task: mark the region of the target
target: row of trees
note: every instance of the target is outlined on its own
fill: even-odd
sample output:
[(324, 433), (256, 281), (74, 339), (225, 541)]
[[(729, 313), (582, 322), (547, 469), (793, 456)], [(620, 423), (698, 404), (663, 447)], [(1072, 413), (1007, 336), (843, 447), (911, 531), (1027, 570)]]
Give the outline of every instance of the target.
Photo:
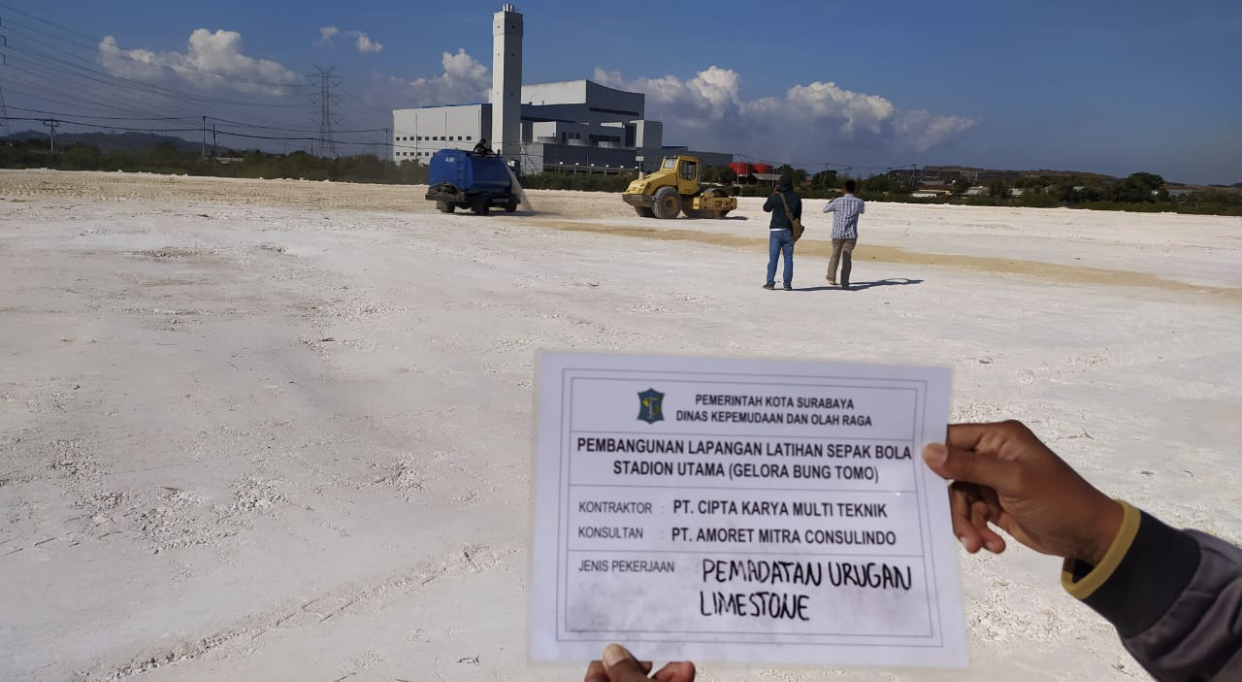
[[(257, 151), (230, 153), (225, 159), (207, 158), (166, 141), (148, 149), (104, 152), (93, 146), (78, 144), (51, 153), (37, 140), (0, 143), (0, 167), (143, 172), (251, 178), (282, 178), (394, 184), (421, 184), (427, 181), (427, 166), (414, 163), (398, 163), (369, 154), (329, 159), (301, 152), (270, 154)], [(859, 196), (869, 200), (1044, 207), (1068, 206), (1099, 209), (1242, 215), (1242, 194), (1223, 191), (1209, 191), (1171, 198), (1160, 175), (1141, 172), (1109, 184), (1097, 175), (1020, 176), (1010, 185), (998, 179), (989, 185), (986, 196), (964, 196), (971, 183), (965, 176), (950, 177), (952, 196), (939, 199), (913, 199), (908, 181), (885, 174), (857, 180)], [(621, 192), (636, 176), (632, 174), (612, 175), (544, 173), (521, 178), (526, 188)], [(815, 199), (836, 196), (844, 179), (834, 169), (811, 173), (785, 165), (776, 171), (790, 176), (802, 195)], [(726, 167), (706, 167), (702, 172), (703, 181), (730, 185), (738, 180), (733, 170)], [(766, 196), (772, 189), (765, 184), (742, 185), (742, 196)]]
[(1179, 196), (1171, 196), (1162, 177), (1153, 173), (1139, 172), (1115, 182), (1107, 183), (1097, 176), (1068, 175), (1064, 176), (1027, 176), (1016, 179), (1012, 186), (1002, 182), (991, 183), (987, 197), (970, 198), (969, 203), (995, 205), (1013, 205), (1033, 207), (1051, 207), (1064, 206), (1108, 210), (1122, 210), (1146, 212), (1170, 212), (1229, 215), (1242, 215), (1242, 194), (1221, 190), (1213, 190), (1191, 193)]
[(427, 167), (416, 164), (400, 164), (371, 155), (330, 158), (315, 156), (299, 151), (288, 154), (270, 154), (257, 151), (233, 152), (222, 158), (205, 158), (197, 152), (179, 149), (169, 141), (148, 149), (104, 152), (93, 146), (73, 145), (50, 153), (39, 140), (0, 144), (0, 168), (50, 168), (64, 170), (87, 170), (141, 172), (248, 178), (281, 178), (393, 184), (419, 184), (427, 182)]

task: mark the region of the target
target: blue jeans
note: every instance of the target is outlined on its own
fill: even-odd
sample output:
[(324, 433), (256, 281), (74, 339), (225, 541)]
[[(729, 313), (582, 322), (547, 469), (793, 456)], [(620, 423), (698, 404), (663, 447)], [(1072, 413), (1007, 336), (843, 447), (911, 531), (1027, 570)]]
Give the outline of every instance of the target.
[(784, 285), (791, 285), (793, 276), (793, 257), (794, 243), (792, 232), (786, 228), (779, 230), (770, 230), (769, 255), (766, 284), (774, 284), (778, 258), (783, 253), (784, 258), (783, 281)]

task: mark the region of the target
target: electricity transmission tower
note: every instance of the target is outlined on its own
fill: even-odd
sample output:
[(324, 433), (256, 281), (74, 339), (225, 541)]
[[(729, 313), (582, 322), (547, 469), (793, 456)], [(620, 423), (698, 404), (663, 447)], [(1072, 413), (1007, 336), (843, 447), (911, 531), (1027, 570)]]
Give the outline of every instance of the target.
[[(317, 142), (319, 155), (336, 157), (337, 155), (332, 129), (333, 124), (339, 122), (332, 116), (332, 105), (339, 104), (339, 100), (332, 96), (332, 87), (340, 84), (341, 79), (333, 74), (335, 66), (325, 70), (316, 66), (316, 73), (307, 77), (314, 88), (310, 97), (311, 102), (317, 107), (317, 113), (312, 115), (312, 119), (319, 127)], [(315, 154), (314, 143), (310, 153)]]

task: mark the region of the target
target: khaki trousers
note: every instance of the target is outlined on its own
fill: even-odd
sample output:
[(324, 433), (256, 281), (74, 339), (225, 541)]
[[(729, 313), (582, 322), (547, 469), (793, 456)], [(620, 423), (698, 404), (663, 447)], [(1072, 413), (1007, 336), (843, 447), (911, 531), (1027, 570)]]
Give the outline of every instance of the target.
[[(852, 252), (856, 245), (857, 239), (833, 239), (833, 249), (828, 268), (827, 275), (829, 280), (837, 282), (843, 286), (849, 286), (852, 263)], [(839, 280), (836, 276), (839, 261), (841, 268), (841, 276)]]

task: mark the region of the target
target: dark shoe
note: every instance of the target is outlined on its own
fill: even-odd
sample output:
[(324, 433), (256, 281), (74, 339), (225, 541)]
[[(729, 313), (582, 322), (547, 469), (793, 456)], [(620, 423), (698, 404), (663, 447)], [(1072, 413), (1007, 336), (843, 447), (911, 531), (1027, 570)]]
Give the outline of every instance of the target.
[(791, 285), (792, 284), (787, 283), (783, 285), (783, 290), (786, 291), (792, 291), (793, 289)]
[(762, 286), (763, 289), (768, 290), (773, 290), (775, 287), (774, 283), (767, 283)]
[(843, 283), (842, 285), (841, 283), (841, 289), (847, 291), (851, 290), (851, 286), (847, 283)]

